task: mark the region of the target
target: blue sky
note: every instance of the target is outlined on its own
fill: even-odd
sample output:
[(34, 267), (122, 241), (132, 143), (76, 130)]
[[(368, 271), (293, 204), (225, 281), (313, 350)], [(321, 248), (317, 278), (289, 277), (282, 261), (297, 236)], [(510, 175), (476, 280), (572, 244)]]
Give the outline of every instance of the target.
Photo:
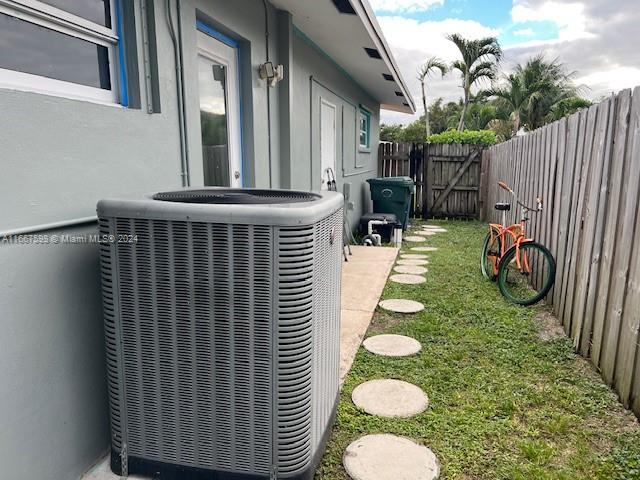
[[(411, 18), (422, 22), (427, 21), (441, 21), (452, 18), (477, 22), (483, 25), (500, 30), (498, 37), (503, 46), (508, 46), (520, 43), (524, 40), (536, 40), (541, 41), (554, 39), (558, 37), (559, 29), (557, 25), (551, 21), (545, 20), (518, 22), (514, 22), (511, 16), (511, 10), (513, 5), (511, 0), (448, 0), (441, 4), (436, 3), (423, 10), (416, 6), (403, 9), (375, 8), (377, 16), (392, 16), (399, 15), (406, 18)], [(371, 3), (376, 5), (375, 0)]]
[[(566, 65), (568, 71), (576, 71), (575, 82), (585, 86), (585, 96), (595, 99), (619, 90), (640, 84), (640, 49), (634, 47), (630, 38), (638, 38), (640, 17), (637, 0), (511, 0), (369, 0), (415, 100), (419, 100), (419, 84), (416, 78), (417, 69), (428, 57), (437, 56), (448, 62), (457, 58), (458, 53), (446, 36), (451, 33), (459, 33), (468, 38), (497, 36), (506, 55), (500, 69), (505, 72), (534, 55), (542, 53), (550, 59), (557, 58)], [(432, 79), (429, 86), (429, 102), (441, 96), (446, 100), (455, 100), (460, 96), (459, 79), (453, 72), (442, 79)], [(412, 121), (412, 117), (389, 113), (383, 115), (383, 121), (391, 123), (406, 123)]]
[[(510, 20), (509, 13), (511, 6), (511, 0), (495, 0), (490, 2), (479, 0), (451, 0), (442, 4), (431, 4), (428, 9), (423, 11), (409, 9), (402, 15), (424, 20), (428, 19), (435, 20), (441, 20), (454, 17), (462, 19), (475, 20), (487, 25), (497, 26), (504, 24)], [(376, 14), (381, 15), (393, 14), (394, 13), (391, 9), (376, 8)], [(372, 2), (375, 7), (376, 2)]]

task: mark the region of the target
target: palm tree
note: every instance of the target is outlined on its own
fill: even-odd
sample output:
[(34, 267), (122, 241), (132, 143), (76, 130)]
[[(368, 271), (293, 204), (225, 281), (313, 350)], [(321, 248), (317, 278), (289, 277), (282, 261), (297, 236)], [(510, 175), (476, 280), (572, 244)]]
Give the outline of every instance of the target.
[(572, 114), (581, 109), (590, 107), (593, 103), (589, 100), (577, 96), (575, 97), (569, 97), (554, 104), (549, 115), (549, 121), (555, 121)]
[(443, 76), (447, 73), (448, 69), (447, 65), (437, 57), (434, 56), (428, 59), (419, 70), (418, 77), (421, 83), (423, 108), (425, 113), (425, 132), (427, 137), (431, 136), (431, 131), (426, 98), (426, 78), (430, 76), (435, 70), (439, 70), (442, 76)]
[(588, 101), (580, 99), (574, 101), (575, 105), (571, 104), (570, 100), (575, 98), (579, 89), (574, 86), (571, 79), (574, 73), (566, 73), (563, 65), (556, 60), (546, 61), (543, 55), (538, 55), (528, 60), (524, 65), (517, 65), (513, 73), (506, 76), (502, 86), (488, 90), (484, 95), (496, 98), (500, 105), (507, 109), (510, 113), (513, 134), (517, 133), (521, 125), (530, 130), (536, 129), (550, 121), (556, 119), (565, 108), (569, 111), (571, 106), (576, 109), (586, 105)]
[(488, 124), (499, 116), (496, 106), (489, 103), (481, 102), (472, 102), (470, 105), (465, 122), (468, 128), (472, 130), (482, 130), (487, 129)]
[(579, 89), (575, 87), (572, 80), (576, 72), (566, 72), (563, 64), (559, 62), (557, 58), (551, 61), (547, 61), (542, 53), (531, 58), (523, 65), (517, 65), (514, 74), (520, 77), (523, 88), (529, 93), (529, 100), (526, 108), (523, 113), (525, 122), (530, 130), (541, 127), (550, 120), (550, 113), (554, 105), (563, 100), (576, 96)]
[(516, 74), (511, 74), (506, 77), (506, 85), (498, 88), (491, 89), (485, 92), (485, 95), (497, 98), (506, 108), (510, 113), (512, 128), (512, 134), (514, 135), (519, 131), (523, 114), (529, 103), (531, 98), (530, 92), (528, 92), (523, 84), (521, 76)]
[(453, 34), (446, 37), (457, 46), (462, 56), (462, 60), (457, 60), (452, 63), (451, 68), (461, 72), (463, 82), (462, 87), (464, 91), (464, 102), (458, 126), (459, 131), (464, 130), (465, 118), (469, 105), (471, 88), (475, 83), (484, 79), (494, 80), (496, 76), (496, 67), (502, 56), (502, 51), (497, 39), (494, 37), (488, 37), (476, 40), (468, 40), (457, 34)]

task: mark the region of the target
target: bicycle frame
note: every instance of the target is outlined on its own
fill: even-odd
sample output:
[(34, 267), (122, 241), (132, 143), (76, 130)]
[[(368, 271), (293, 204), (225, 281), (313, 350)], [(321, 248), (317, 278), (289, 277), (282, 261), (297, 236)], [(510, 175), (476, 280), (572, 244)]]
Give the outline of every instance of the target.
[(501, 224), (489, 223), (492, 244), (498, 237), (500, 240), (500, 252), (496, 259), (494, 254), (489, 256), (493, 265), (493, 276), (497, 275), (500, 262), (507, 250), (507, 239), (511, 239), (511, 243), (516, 249), (516, 253), (515, 258), (517, 267), (522, 273), (531, 274), (531, 266), (527, 255), (521, 256), (520, 248), (523, 243), (532, 242), (533, 238), (526, 237), (526, 222), (528, 221), (527, 212), (532, 211), (536, 213), (542, 210), (542, 201), (538, 196), (537, 200), (537, 208), (533, 209), (521, 202), (515, 192), (503, 182), (498, 182), (499, 186), (507, 191), (513, 196), (516, 205), (520, 207), (521, 213), (520, 222), (507, 226), (506, 221), (506, 211), (502, 210)]

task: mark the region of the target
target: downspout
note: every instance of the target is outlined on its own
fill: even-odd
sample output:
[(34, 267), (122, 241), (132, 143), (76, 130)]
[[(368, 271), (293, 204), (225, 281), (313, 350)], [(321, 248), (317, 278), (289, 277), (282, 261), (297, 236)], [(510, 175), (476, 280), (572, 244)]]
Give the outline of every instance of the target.
[(190, 186), (189, 163), (189, 158), (187, 144), (187, 128), (185, 110), (184, 74), (182, 50), (182, 38), (181, 19), (180, 0), (176, 0), (177, 23), (178, 29), (177, 36), (173, 24), (173, 19), (171, 11), (171, 0), (166, 0), (165, 5), (165, 10), (166, 18), (173, 47), (176, 72), (176, 88), (179, 128), (181, 163), (181, 174), (182, 187)]
[[(272, 151), (271, 128), (270, 88), (269, 82), (266, 82), (267, 116), (267, 128), (268, 150), (269, 180), (269, 188), (273, 188), (272, 173), (273, 168), (272, 161)], [(265, 37), (266, 59), (267, 64), (270, 60), (269, 51), (269, 38), (270, 34), (269, 30), (268, 9), (267, 0), (263, 0), (265, 27)]]

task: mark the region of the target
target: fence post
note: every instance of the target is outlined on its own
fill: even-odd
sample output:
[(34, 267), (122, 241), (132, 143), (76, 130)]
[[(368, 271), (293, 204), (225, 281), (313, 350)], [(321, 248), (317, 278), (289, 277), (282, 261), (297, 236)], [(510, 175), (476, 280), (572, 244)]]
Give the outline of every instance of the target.
[(491, 148), (486, 148), (482, 154), (480, 171), (479, 192), (479, 216), (482, 221), (487, 221), (488, 213), (487, 214), (488, 192), (488, 171), (491, 155)]
[(428, 218), (432, 204), (433, 192), (432, 184), (433, 182), (433, 164), (431, 156), (431, 144), (423, 144), (423, 193), (422, 217), (425, 219)]

